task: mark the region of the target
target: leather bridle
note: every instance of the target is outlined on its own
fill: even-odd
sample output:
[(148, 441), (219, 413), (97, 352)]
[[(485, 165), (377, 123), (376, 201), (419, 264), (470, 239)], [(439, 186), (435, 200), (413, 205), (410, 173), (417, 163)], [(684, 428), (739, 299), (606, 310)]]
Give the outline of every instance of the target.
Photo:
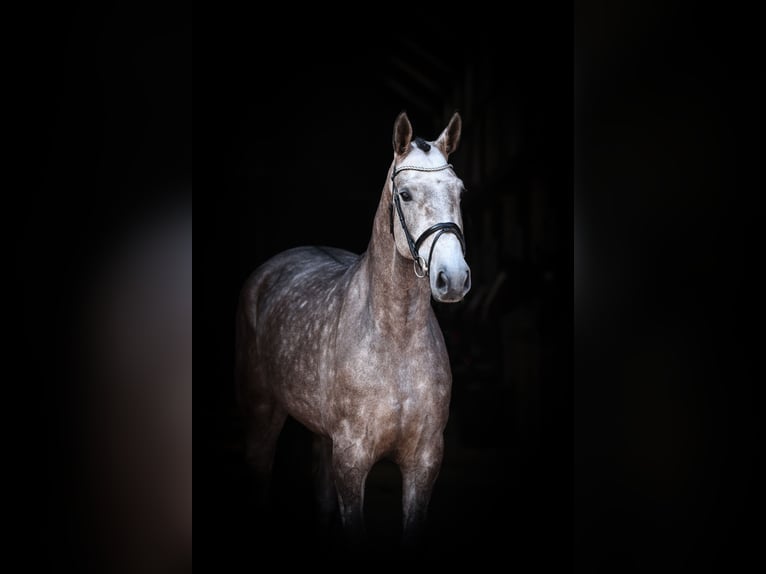
[[(465, 240), (461, 229), (455, 222), (445, 222), (437, 223), (426, 229), (415, 241), (406, 224), (395, 179), (397, 175), (403, 171), (409, 170), (425, 172), (436, 172), (453, 167), (449, 164), (430, 168), (406, 165), (398, 167), (394, 166), (391, 177), (392, 199), (392, 206), (390, 210), (390, 230), (392, 235), (394, 234), (393, 223), (393, 208), (395, 207), (413, 259), (413, 265), (416, 276), (420, 278), (425, 277), (429, 272), (434, 248), (439, 238), (445, 233), (453, 233), (458, 239), (465, 256)], [(424, 241), (435, 232), (436, 234), (431, 245), (427, 262), (419, 253), (419, 248)]]

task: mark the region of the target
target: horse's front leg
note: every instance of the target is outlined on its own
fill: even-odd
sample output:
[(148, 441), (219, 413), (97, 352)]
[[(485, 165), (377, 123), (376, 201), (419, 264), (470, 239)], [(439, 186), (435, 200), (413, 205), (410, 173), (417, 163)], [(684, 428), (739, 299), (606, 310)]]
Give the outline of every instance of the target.
[(403, 506), (403, 540), (405, 547), (416, 547), (422, 536), (425, 524), (428, 506), (433, 488), (441, 467), (443, 456), (443, 438), (440, 432), (430, 443), (424, 445), (412, 455), (399, 463), (402, 474)]
[(342, 440), (333, 442), (332, 457), (332, 463), (333, 477), (338, 495), (339, 509), (344, 531), (349, 541), (355, 544), (361, 543), (365, 539), (364, 531), (363, 510), (365, 481), (372, 464), (372, 457), (361, 441), (353, 441)]

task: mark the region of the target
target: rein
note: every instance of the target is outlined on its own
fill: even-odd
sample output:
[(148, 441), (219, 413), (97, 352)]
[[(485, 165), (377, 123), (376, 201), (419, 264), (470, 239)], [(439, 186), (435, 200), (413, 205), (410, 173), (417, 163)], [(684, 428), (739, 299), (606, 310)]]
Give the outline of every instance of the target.
[[(395, 179), (397, 175), (403, 171), (409, 170), (425, 172), (436, 172), (453, 167), (450, 163), (438, 167), (430, 168), (405, 165), (397, 168), (395, 164), (391, 175), (392, 199), (393, 206), (390, 207), (390, 229), (392, 236), (394, 235), (393, 220), (393, 208), (395, 207), (412, 256), (415, 275), (420, 278), (425, 277), (429, 272), (434, 248), (439, 238), (445, 233), (453, 233), (458, 239), (465, 256), (465, 241), (460, 227), (455, 222), (445, 222), (437, 223), (427, 229), (415, 240), (407, 227), (402, 209), (398, 190)], [(436, 235), (432, 243), (427, 262), (419, 253), (419, 247), (428, 237), (436, 232)]]

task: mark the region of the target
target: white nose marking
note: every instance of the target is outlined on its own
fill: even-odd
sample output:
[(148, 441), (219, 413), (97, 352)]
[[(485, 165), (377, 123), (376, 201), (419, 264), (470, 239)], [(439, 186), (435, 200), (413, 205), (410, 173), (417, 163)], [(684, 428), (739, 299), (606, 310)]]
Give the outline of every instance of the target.
[(455, 234), (444, 232), (439, 238), (434, 248), (431, 266), (434, 271), (439, 271), (442, 267), (451, 270), (466, 266), (460, 241)]

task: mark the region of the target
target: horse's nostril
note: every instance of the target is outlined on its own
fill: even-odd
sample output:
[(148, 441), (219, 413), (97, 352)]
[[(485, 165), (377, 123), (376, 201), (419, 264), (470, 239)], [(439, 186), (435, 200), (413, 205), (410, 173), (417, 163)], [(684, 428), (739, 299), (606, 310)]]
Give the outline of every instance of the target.
[(448, 284), (446, 276), (444, 272), (440, 271), (437, 276), (436, 285), (437, 288), (442, 291), (446, 289)]
[(470, 274), (470, 270), (466, 272), (465, 280), (463, 286), (464, 290), (467, 291), (470, 289), (471, 283)]

